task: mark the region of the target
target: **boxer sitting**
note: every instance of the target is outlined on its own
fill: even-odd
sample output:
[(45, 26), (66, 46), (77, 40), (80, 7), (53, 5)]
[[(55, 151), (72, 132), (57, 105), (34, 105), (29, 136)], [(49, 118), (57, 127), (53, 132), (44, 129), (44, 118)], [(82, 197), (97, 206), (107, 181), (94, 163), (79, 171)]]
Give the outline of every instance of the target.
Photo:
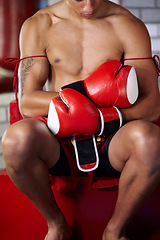
[[(70, 175), (74, 169), (78, 175), (82, 173), (75, 167), (74, 150), (70, 138), (59, 138), (51, 133), (47, 125), (47, 116), (51, 100), (59, 96), (59, 89), (66, 85), (85, 79), (101, 65), (109, 60), (121, 60), (124, 55), (124, 64), (133, 66), (136, 71), (138, 80), (139, 96), (135, 104), (129, 107), (120, 109), (125, 125), (111, 135), (103, 136), (97, 147), (100, 154), (100, 163), (93, 175), (119, 177), (119, 190), (114, 212), (103, 233), (102, 240), (127, 240), (126, 228), (135, 213), (159, 183), (160, 177), (160, 128), (152, 123), (159, 117), (160, 109), (160, 100), (156, 69), (151, 54), (150, 38), (143, 23), (122, 7), (107, 0), (64, 0), (38, 12), (23, 24), (20, 35), (20, 48), (22, 60), (19, 67), (19, 103), (21, 113), (24, 119), (10, 126), (5, 133), (2, 140), (2, 145), (6, 168), (10, 177), (14, 183), (33, 203), (40, 211), (46, 219), (48, 224), (48, 232), (44, 240), (71, 240), (71, 231), (54, 198), (49, 182), (48, 169), (51, 174)], [(92, 93), (88, 94), (88, 89), (85, 80), (81, 85), (90, 99), (95, 103)], [(99, 131), (100, 122), (94, 104), (94, 111), (97, 121), (93, 132)], [(48, 91), (42, 91), (48, 78)], [(65, 89), (60, 93), (64, 96), (69, 89)], [(110, 90), (105, 96), (110, 97)], [(99, 84), (94, 79), (95, 84)]]

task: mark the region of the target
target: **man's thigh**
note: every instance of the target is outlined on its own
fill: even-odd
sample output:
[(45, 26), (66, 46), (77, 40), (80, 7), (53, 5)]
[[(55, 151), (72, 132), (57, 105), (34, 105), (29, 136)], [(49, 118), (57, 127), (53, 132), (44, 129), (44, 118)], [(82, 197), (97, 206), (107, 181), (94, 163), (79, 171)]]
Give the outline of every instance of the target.
[(130, 157), (130, 156), (134, 154), (136, 150), (136, 146), (140, 146), (142, 139), (144, 139), (148, 138), (150, 133), (155, 134), (159, 130), (157, 126), (149, 122), (141, 120), (136, 120), (126, 124), (121, 128), (119, 130), (114, 136), (111, 141), (109, 146), (108, 153), (110, 163), (114, 169), (115, 169), (120, 172), (121, 172), (125, 164)]

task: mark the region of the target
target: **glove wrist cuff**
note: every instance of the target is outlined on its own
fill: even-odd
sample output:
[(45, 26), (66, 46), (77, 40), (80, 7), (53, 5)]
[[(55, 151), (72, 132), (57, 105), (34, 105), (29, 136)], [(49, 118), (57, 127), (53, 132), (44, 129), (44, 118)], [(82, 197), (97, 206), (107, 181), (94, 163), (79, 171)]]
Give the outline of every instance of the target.
[(98, 109), (100, 118), (100, 128), (96, 135), (99, 136), (105, 134), (109, 134), (114, 132), (118, 130), (122, 125), (122, 115), (120, 111), (117, 107), (111, 107), (109, 108), (104, 108)]
[(119, 127), (119, 129), (122, 125), (123, 121), (122, 114), (118, 108), (114, 106), (113, 108), (115, 108), (117, 110), (119, 117), (120, 122)]
[(84, 85), (83, 81), (79, 80), (81, 81), (77, 81), (73, 83), (63, 86), (60, 90), (62, 90), (66, 88), (69, 88), (75, 90), (80, 93), (87, 97), (88, 99), (88, 96)]

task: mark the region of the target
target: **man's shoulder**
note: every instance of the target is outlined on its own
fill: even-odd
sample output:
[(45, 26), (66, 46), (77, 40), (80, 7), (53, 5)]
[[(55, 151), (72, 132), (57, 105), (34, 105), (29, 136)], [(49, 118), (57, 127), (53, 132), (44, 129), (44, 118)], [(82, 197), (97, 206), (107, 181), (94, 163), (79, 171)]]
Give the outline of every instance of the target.
[(108, 19), (111, 23), (114, 29), (118, 35), (129, 36), (133, 36), (131, 35), (138, 36), (139, 34), (139, 37), (143, 35), (147, 36), (147, 30), (145, 24), (139, 19), (126, 9), (120, 6), (118, 6), (114, 8), (113, 12)]
[(130, 28), (128, 27), (135, 25), (143, 26), (143, 25), (142, 21), (132, 14), (130, 11), (123, 7), (122, 6), (113, 4), (113, 6), (111, 5), (112, 6), (111, 9), (109, 16), (110, 21), (116, 26), (118, 26), (116, 25), (126, 27)]
[(38, 11), (32, 16), (27, 19), (26, 20), (23, 25), (25, 26), (23, 27), (33, 28), (46, 29), (51, 26), (54, 22), (54, 21), (57, 17), (56, 13), (58, 8), (59, 8), (60, 3), (55, 3), (57, 4), (54, 4)]
[(46, 26), (50, 25), (51, 21), (51, 15), (49, 9), (45, 8), (47, 9), (42, 9), (37, 12), (32, 16), (27, 19), (26, 20), (23, 25), (26, 27), (38, 27), (40, 24), (41, 28), (44, 26), (48, 27)]
[[(146, 49), (150, 49), (150, 39), (148, 31), (144, 23), (130, 12), (126, 9), (120, 6), (113, 5), (113, 10), (110, 15), (106, 20), (110, 22), (111, 25), (117, 40), (118, 40), (121, 46), (121, 48), (125, 54), (125, 57), (138, 55), (138, 51), (141, 56), (147, 55), (145, 56), (149, 56), (149, 53), (146, 53)], [(134, 51), (135, 55), (133, 53)], [(142, 51), (143, 48), (143, 53)]]
[(127, 10), (117, 18), (117, 33), (119, 33), (119, 37), (121, 35), (123, 35), (124, 38), (126, 38), (126, 40), (129, 40), (129, 38), (135, 40), (133, 39), (139, 40), (137, 39), (142, 40), (148, 39), (149, 35), (147, 29), (145, 25), (142, 21), (132, 14)]

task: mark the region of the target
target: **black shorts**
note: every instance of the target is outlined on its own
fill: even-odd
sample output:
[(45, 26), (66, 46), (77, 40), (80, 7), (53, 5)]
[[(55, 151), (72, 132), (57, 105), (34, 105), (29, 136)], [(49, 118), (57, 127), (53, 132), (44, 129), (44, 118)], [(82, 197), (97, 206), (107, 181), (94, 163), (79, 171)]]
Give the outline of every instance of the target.
[[(110, 142), (114, 134), (108, 139), (108, 140), (105, 144), (105, 145), (101, 154), (98, 168), (94, 171), (94, 176), (102, 177), (104, 176), (108, 177), (112, 177), (119, 178), (120, 176), (120, 172), (116, 171), (111, 165), (109, 161), (108, 154), (108, 150)], [(56, 165), (49, 169), (49, 173), (52, 175), (57, 176), (70, 176), (70, 168), (66, 154), (61, 144), (60, 145), (60, 156), (58, 161), (56, 164)], [(80, 175), (87, 175), (87, 173), (85, 173), (81, 172)]]
[(109, 160), (108, 153), (109, 145), (114, 135), (114, 134), (110, 136), (110, 137), (105, 144), (105, 145), (101, 154), (100, 158), (99, 165), (94, 174), (94, 176), (103, 177), (103, 176), (110, 177), (119, 178), (121, 173), (114, 169), (111, 165)]

